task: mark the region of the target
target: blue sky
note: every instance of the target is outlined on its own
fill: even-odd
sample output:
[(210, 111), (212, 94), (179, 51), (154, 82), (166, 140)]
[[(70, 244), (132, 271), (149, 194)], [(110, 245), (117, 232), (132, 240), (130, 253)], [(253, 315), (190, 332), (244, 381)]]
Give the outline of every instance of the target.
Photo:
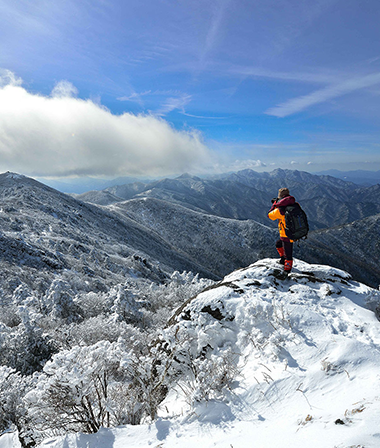
[(380, 2), (376, 0), (90, 0), (0, 1), (0, 169), (42, 176), (83, 176), (154, 175), (250, 168), (262, 171), (280, 167), (313, 171), (329, 169), (380, 169)]

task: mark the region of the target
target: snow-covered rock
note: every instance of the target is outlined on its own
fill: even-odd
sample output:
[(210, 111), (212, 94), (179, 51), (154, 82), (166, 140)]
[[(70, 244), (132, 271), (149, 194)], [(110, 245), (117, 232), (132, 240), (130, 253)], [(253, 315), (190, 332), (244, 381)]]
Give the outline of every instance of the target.
[(161, 344), (167, 354), (174, 355), (170, 381), (171, 389), (161, 408), (159, 420), (149, 424), (105, 429), (94, 435), (73, 434), (45, 441), (40, 447), (56, 448), (89, 446), (98, 448), (125, 447), (191, 448), (195, 447), (325, 448), (380, 447), (380, 324), (379, 320), (380, 292), (353, 280), (346, 272), (326, 266), (312, 265), (296, 260), (292, 274), (286, 280), (279, 280), (280, 267), (275, 260), (266, 259), (230, 274), (218, 284), (207, 289), (186, 303), (172, 318), (169, 326), (163, 330)]

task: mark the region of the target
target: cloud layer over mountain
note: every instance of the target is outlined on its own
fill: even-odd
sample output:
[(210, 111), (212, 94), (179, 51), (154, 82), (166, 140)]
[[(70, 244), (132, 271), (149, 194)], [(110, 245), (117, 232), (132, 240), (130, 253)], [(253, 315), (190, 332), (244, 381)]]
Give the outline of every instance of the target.
[(8, 72), (0, 80), (0, 169), (21, 172), (31, 175), (44, 176), (94, 175), (147, 174), (157, 175), (174, 173), (195, 168), (208, 160), (208, 151), (199, 133), (192, 131), (177, 131), (164, 119), (151, 115), (137, 115), (126, 113), (119, 115), (112, 114), (108, 109), (90, 100), (76, 98), (77, 90), (70, 82), (62, 81), (56, 85), (49, 97), (33, 93), (25, 89), (12, 73)]

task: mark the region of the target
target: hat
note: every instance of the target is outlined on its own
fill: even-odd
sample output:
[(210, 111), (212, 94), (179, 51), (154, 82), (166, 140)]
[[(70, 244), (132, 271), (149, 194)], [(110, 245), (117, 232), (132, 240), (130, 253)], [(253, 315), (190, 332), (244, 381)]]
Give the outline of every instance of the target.
[(280, 199), (290, 195), (289, 190), (288, 188), (280, 188), (278, 192), (278, 196)]

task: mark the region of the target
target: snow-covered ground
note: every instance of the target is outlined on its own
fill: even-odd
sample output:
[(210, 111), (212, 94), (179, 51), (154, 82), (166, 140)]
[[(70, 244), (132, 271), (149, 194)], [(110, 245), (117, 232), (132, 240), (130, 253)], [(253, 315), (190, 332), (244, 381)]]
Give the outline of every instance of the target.
[[(278, 280), (279, 268), (275, 260), (265, 259), (229, 275), (220, 284), (203, 292), (190, 302), (172, 321), (172, 325), (163, 331), (163, 339), (173, 346), (175, 338), (188, 341), (187, 352), (196, 368), (204, 368), (208, 375), (193, 377), (184, 375), (172, 389), (161, 407), (159, 419), (150, 424), (104, 429), (93, 435), (73, 434), (45, 440), (38, 448), (180, 448), (246, 448), (380, 448), (380, 323), (378, 319), (380, 308), (380, 292), (352, 280), (347, 273), (327, 266), (311, 265), (296, 259), (294, 271), (287, 280)], [(231, 376), (222, 391), (214, 387), (211, 378), (217, 376), (222, 358), (229, 366)], [(0, 438), (0, 448), (13, 448), (18, 446), (11, 441), (12, 433)]]

